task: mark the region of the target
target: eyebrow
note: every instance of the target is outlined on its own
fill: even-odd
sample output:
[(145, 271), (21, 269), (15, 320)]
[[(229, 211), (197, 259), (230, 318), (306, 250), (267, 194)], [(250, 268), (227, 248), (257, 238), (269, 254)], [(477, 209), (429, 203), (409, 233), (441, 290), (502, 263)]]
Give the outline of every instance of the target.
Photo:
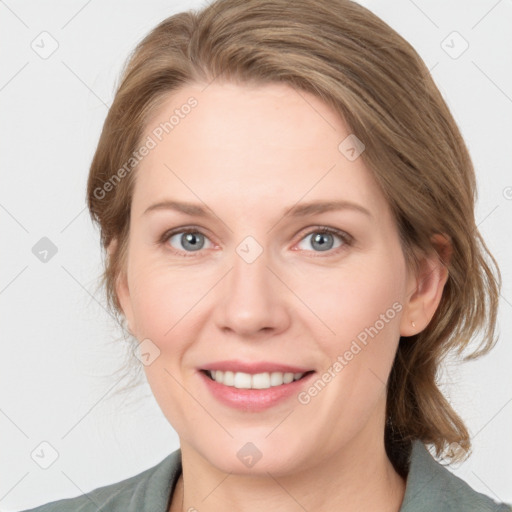
[[(293, 206), (286, 209), (282, 212), (282, 216), (302, 217), (309, 215), (319, 214), (331, 211), (335, 211), (347, 209), (363, 213), (371, 218), (372, 214), (365, 208), (359, 204), (344, 200), (338, 201), (320, 201), (305, 203)], [(204, 217), (215, 216), (208, 212), (209, 208), (206, 208), (198, 204), (183, 202), (172, 200), (165, 200), (149, 206), (144, 212), (143, 215), (153, 211), (164, 210), (171, 210), (180, 212), (191, 216)]]

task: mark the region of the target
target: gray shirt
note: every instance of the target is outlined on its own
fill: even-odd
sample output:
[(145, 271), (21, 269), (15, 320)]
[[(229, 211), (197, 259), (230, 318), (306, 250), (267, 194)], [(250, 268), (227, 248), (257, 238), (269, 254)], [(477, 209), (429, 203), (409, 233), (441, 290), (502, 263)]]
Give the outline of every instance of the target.
[[(182, 470), (181, 461), (181, 450), (177, 449), (158, 464), (134, 476), (116, 483), (99, 488), (83, 495), (50, 503), (22, 512), (167, 512), (175, 486)], [(512, 506), (495, 502), (489, 497), (474, 490), (467, 484), (434, 459), (421, 442), (417, 440), (413, 442), (404, 498), (399, 512), (512, 512)]]

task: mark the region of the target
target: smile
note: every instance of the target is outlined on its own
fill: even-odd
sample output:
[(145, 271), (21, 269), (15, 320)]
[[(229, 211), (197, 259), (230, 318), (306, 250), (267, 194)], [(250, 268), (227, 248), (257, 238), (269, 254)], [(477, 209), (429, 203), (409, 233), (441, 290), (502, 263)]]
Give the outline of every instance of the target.
[(241, 372), (214, 370), (204, 370), (207, 375), (213, 380), (223, 385), (240, 389), (267, 389), (273, 387), (281, 386), (299, 380), (305, 375), (310, 372), (297, 373), (287, 372), (267, 372), (252, 374)]

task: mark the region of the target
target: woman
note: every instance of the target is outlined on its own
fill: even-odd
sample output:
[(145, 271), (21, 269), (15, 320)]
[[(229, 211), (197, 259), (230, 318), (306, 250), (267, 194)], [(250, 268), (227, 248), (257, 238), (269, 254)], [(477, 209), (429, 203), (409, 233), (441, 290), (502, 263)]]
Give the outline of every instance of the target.
[(452, 350), (462, 351), (476, 331), (483, 328), (484, 338), (473, 358), (492, 349), (501, 274), (476, 227), (474, 217), (475, 176), (469, 156), (458, 129), (423, 62), (409, 44), (373, 14), (357, 4), (343, 0), (219, 0), (197, 13), (182, 13), (166, 19), (139, 44), (125, 70), (90, 169), (87, 201), (109, 255), (104, 278), (110, 303), (137, 342), (147, 379), (162, 411), (180, 437), (180, 449), (141, 474), (72, 499), (51, 503), (33, 510), (193, 511), (236, 510), (509, 511), (509, 507), (475, 491), (430, 456), (426, 444), (449, 461), (462, 460), (470, 450), (470, 438), (464, 423), (437, 388), (435, 377), (441, 361)]

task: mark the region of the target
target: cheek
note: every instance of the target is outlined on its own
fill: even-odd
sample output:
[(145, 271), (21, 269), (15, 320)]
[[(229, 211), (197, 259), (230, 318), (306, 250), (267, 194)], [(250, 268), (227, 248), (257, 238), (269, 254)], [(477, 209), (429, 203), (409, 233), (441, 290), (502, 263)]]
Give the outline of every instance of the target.
[(315, 286), (311, 287), (312, 280), (302, 280), (301, 286), (296, 288), (299, 296), (303, 297), (305, 302), (330, 329), (335, 336), (345, 340), (354, 338), (366, 328), (378, 323), (381, 328), (380, 315), (386, 315), (386, 326), (397, 323), (397, 314), (401, 308), (403, 281), (399, 259), (395, 263), (387, 258), (374, 257), (361, 261), (356, 265), (346, 265), (339, 269), (330, 269), (322, 275), (318, 275), (313, 281)]
[(333, 333), (323, 329), (327, 334), (317, 338), (328, 358), (326, 364), (330, 366), (338, 362), (338, 382), (346, 393), (350, 388), (360, 396), (378, 393), (386, 381), (394, 359), (399, 339), (401, 312), (403, 308), (402, 284), (404, 277), (400, 258), (391, 259), (382, 255), (357, 267), (351, 267), (349, 272), (341, 272), (333, 279), (324, 281), (324, 293), (317, 292), (311, 299), (311, 306)]
[[(200, 311), (199, 303), (201, 299), (215, 283), (214, 276), (211, 284), (206, 273), (196, 271), (192, 268), (170, 268), (158, 262), (153, 262), (146, 260), (138, 265), (141, 270), (134, 272), (131, 287), (131, 292), (133, 312), (138, 335), (152, 340), (155, 344), (163, 346), (173, 338), (173, 334), (184, 325), (189, 324)], [(134, 260), (134, 268), (138, 261)]]

